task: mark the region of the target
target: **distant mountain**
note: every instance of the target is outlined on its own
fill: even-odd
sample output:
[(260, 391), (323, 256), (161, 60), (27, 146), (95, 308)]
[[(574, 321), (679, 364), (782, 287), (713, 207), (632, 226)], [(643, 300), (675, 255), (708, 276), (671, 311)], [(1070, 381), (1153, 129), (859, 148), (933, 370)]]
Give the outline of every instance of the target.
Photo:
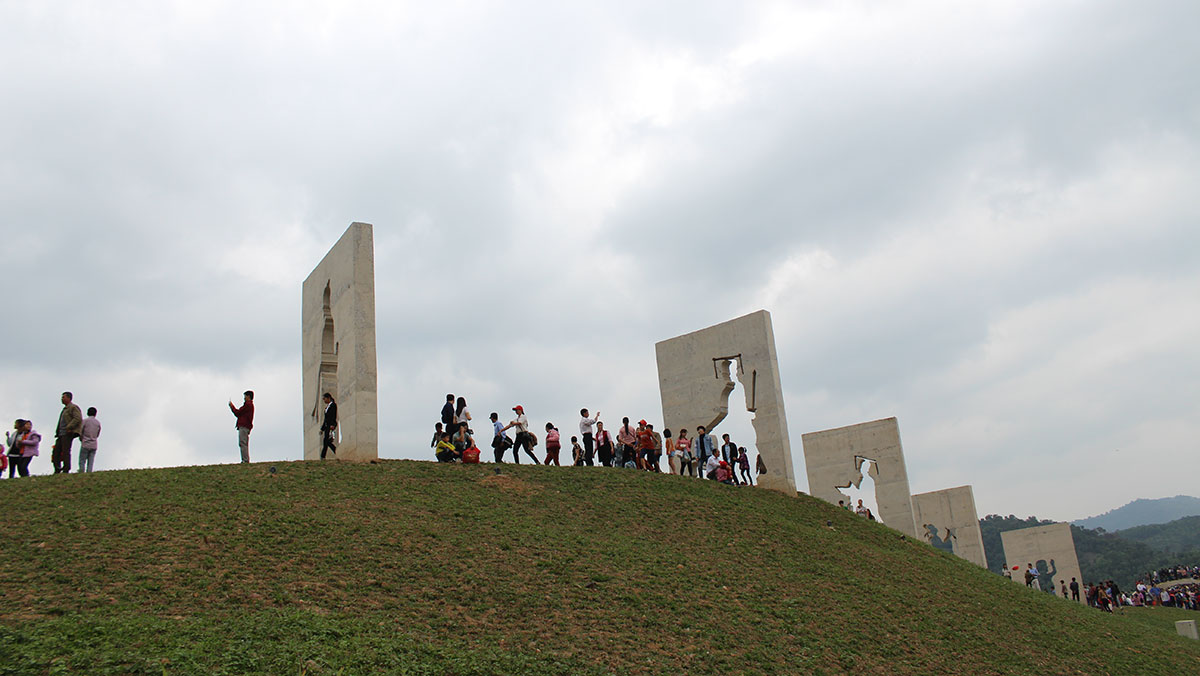
[(1075, 521), (1071, 524), (1085, 528), (1113, 531), (1154, 524), (1162, 524), (1177, 520), (1183, 517), (1200, 515), (1200, 498), (1181, 495), (1173, 497), (1156, 499), (1139, 499), (1103, 514)]
[(1200, 551), (1200, 516), (1192, 516), (1175, 520), (1168, 523), (1139, 526), (1118, 531), (1114, 534), (1121, 538), (1144, 543), (1154, 549), (1176, 555)]

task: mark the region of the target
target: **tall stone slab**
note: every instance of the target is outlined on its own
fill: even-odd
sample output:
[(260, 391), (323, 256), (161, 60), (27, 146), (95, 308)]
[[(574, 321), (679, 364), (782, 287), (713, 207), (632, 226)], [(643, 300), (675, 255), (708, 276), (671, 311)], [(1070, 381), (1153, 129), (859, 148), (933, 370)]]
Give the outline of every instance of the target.
[(810, 494), (834, 504), (851, 499), (838, 489), (852, 486), (859, 488), (864, 477), (862, 468), (866, 460), (871, 460), (868, 474), (874, 482), (879, 521), (912, 537), (917, 537), (906, 467), (900, 439), (897, 421), (895, 417), (805, 434), (802, 438)]
[(755, 445), (767, 468), (767, 473), (759, 477), (759, 486), (795, 495), (796, 490), (783, 396), (771, 318), (767, 310), (759, 311), (700, 330), (656, 343), (656, 357), (665, 427), (674, 430), (685, 428), (691, 431), (702, 424), (711, 433), (727, 415), (729, 398), (735, 386), (734, 377), (743, 386), (746, 409), (754, 414), (752, 422), (756, 436)]
[(337, 459), (362, 461), (378, 459), (377, 375), (373, 233), (371, 224), (354, 222), (350, 226), (302, 284), (302, 331), (304, 460), (319, 460), (322, 443), (323, 393), (329, 392), (337, 401), (339, 416), (338, 441), (336, 455)]
[(954, 554), (987, 569), (987, 563), (982, 536), (971, 486), (962, 486), (913, 495), (911, 500), (914, 518), (920, 536), (928, 542), (935, 537), (950, 542)]
[[(1070, 582), (1073, 577), (1079, 582), (1080, 586), (1084, 585), (1069, 523), (1059, 523), (1009, 531), (1001, 533), (1007, 569), (1014, 581), (1024, 584), (1024, 571), (1031, 562), (1040, 573), (1038, 584), (1040, 589), (1052, 589), (1056, 594), (1060, 593), (1060, 581)], [(1082, 593), (1080, 602), (1086, 602)]]

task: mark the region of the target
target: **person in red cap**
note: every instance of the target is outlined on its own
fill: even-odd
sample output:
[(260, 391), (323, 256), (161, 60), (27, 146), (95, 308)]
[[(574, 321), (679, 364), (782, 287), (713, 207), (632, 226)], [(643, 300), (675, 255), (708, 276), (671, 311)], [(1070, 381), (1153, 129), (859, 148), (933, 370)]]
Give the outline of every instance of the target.
[(642, 419), (639, 422), (636, 434), (637, 441), (636, 464), (639, 469), (649, 469), (649, 462), (654, 450), (653, 432), (646, 420)]
[(519, 456), (520, 452), (523, 448), (535, 465), (540, 463), (532, 451), (528, 431), (528, 420), (521, 405), (516, 405), (512, 410), (517, 414), (515, 419), (502, 429), (501, 433), (511, 428), (516, 428), (516, 432), (513, 449), (514, 462), (520, 465)]

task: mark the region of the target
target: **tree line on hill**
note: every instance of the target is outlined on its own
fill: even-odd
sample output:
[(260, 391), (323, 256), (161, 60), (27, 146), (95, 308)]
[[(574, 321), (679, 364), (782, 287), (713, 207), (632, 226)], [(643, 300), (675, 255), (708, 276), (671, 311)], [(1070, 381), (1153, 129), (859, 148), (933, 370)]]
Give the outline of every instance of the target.
[[(1114, 580), (1124, 588), (1130, 588), (1149, 571), (1178, 564), (1195, 565), (1200, 562), (1200, 517), (1186, 517), (1170, 523), (1139, 527), (1113, 533), (1072, 525), (1071, 530), (1084, 581)], [(1001, 532), (1056, 523), (1031, 516), (1021, 520), (1012, 515), (1005, 517), (992, 514), (979, 520), (989, 570), (1003, 574), (1005, 563)]]

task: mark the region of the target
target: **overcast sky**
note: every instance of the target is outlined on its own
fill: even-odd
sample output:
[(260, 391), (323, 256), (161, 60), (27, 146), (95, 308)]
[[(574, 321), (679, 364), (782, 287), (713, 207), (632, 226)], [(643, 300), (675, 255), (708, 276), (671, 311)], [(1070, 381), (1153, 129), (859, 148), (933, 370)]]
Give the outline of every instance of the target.
[[(352, 220), (375, 224), (381, 456), (429, 459), (428, 440), (445, 392), (466, 395), (477, 418), (522, 403), (537, 426), (551, 419), (569, 435), (580, 407), (660, 421), (653, 343), (762, 308), (773, 314), (798, 486), (807, 491), (800, 434), (897, 415), (913, 493), (972, 483), (980, 512), (1072, 520), (1140, 498), (1193, 493), (1200, 468), (1200, 48), (1196, 2), (725, 3), (688, 1), (653, 3), (195, 3), (6, 2), (0, 8), (0, 216), (8, 326), (0, 355), (0, 417), (28, 417), (51, 438), (63, 389), (100, 411), (104, 428), (96, 466), (107, 469), (237, 461), (236, 432), (225, 402), (249, 387), (258, 391), (253, 459), (299, 459), (301, 452), (300, 284)], [(752, 441), (744, 410), (725, 424), (738, 441)], [(32, 470), (49, 473), (49, 438)]]

